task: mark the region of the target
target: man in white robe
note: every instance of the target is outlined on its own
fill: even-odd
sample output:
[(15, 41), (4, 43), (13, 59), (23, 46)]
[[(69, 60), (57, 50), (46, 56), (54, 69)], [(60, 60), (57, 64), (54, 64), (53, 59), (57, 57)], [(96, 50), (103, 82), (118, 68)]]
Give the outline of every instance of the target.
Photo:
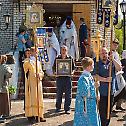
[(63, 24), (60, 29), (60, 46), (65, 45), (68, 47), (68, 55), (72, 56), (75, 61), (75, 59), (78, 60), (79, 58), (79, 53), (78, 44), (77, 35), (76, 28), (73, 21), (72, 21), (71, 17), (68, 16), (66, 20)]
[(49, 60), (46, 64), (45, 62), (45, 68), (47, 75), (52, 76), (53, 74), (53, 70), (52, 69), (56, 56), (60, 54), (60, 48), (58, 40), (55, 34), (56, 33), (54, 33), (52, 28), (48, 28), (48, 38), (46, 47)]

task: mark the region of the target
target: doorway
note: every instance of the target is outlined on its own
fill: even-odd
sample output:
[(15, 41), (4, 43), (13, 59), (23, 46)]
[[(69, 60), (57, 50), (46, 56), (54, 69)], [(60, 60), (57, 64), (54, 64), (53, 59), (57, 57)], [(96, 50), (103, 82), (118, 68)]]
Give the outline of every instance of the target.
[(72, 18), (73, 14), (72, 16), (73, 6), (72, 4), (44, 4), (43, 7), (45, 10), (45, 12), (43, 16), (44, 16), (45, 25), (43, 26), (48, 27), (53, 27), (53, 30), (56, 35), (59, 41), (60, 37), (60, 27), (64, 22), (65, 21), (67, 16), (71, 16)]

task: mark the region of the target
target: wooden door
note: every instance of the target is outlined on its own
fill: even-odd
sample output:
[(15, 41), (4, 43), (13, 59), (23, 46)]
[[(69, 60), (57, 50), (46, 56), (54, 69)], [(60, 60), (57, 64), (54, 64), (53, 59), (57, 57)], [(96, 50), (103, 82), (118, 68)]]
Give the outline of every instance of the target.
[[(90, 24), (91, 20), (90, 22), (91, 18), (91, 4), (73, 4), (73, 19), (75, 23), (77, 30), (78, 33), (79, 31), (80, 21), (79, 20), (80, 18), (84, 18), (85, 20), (86, 26), (87, 24), (88, 32), (88, 41), (90, 45)], [(87, 51), (88, 52), (90, 52), (90, 46), (88, 46)], [(86, 55), (91, 55), (89, 53)]]

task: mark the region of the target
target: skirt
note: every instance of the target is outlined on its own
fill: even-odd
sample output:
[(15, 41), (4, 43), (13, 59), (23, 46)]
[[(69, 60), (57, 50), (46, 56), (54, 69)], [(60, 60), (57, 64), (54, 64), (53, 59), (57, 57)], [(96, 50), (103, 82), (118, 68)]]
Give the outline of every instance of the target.
[(9, 116), (10, 114), (10, 103), (9, 94), (7, 93), (0, 93), (0, 115)]
[(115, 103), (119, 100), (121, 99), (126, 100), (126, 87), (124, 87), (120, 93), (115, 97), (114, 98), (114, 103)]

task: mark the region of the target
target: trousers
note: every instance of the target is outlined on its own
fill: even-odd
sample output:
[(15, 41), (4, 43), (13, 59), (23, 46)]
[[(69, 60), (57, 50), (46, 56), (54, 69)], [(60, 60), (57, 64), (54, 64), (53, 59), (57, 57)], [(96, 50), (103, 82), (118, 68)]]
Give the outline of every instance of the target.
[(71, 100), (71, 91), (72, 85), (71, 78), (66, 76), (67, 77), (57, 77), (56, 81), (57, 89), (56, 104), (56, 109), (61, 109), (62, 99), (63, 93), (65, 93), (65, 97), (64, 108), (65, 111), (69, 111), (70, 110)]

